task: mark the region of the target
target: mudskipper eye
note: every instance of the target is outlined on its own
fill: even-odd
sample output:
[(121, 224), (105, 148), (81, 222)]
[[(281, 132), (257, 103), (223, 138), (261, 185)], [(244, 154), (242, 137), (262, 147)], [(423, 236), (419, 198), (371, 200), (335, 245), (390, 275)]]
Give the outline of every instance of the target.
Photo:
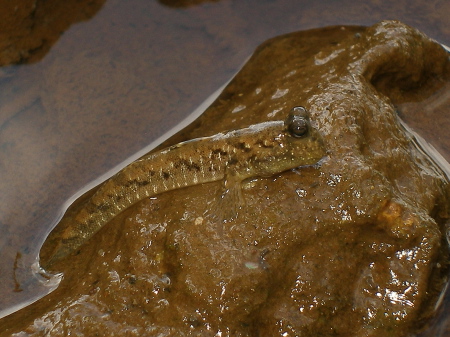
[(304, 137), (308, 135), (310, 126), (307, 112), (305, 108), (300, 106), (298, 107), (294, 107), (291, 111), (285, 123), (287, 129), (291, 136), (298, 138)]

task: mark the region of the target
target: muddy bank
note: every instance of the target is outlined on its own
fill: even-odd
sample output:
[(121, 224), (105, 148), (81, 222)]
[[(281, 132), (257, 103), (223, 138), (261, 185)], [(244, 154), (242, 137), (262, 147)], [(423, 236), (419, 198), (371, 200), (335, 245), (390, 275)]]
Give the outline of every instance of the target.
[[(449, 189), (444, 175), (419, 149), (397, 121), (395, 104), (421, 99), (443, 87), (449, 80), (448, 56), (442, 48), (413, 29), (396, 22), (385, 22), (369, 28), (353, 27), (335, 27), (280, 36), (263, 44), (218, 99), (193, 125), (167, 141), (163, 146), (271, 120), (283, 120), (294, 106), (304, 106), (309, 112), (311, 123), (322, 135), (329, 154), (320, 164), (278, 174), (243, 185), (239, 216), (225, 223), (220, 231), (214, 213), (220, 211), (221, 182), (198, 185), (165, 193), (143, 201), (123, 212), (78, 251), (51, 268), (65, 273), (64, 280), (56, 291), (38, 302), (0, 321), (4, 337), (20, 331), (19, 336), (76, 334), (85, 335), (192, 335), (269, 336), (306, 335), (400, 336), (421, 326), (429, 314), (439, 290), (447, 259), (447, 247), (442, 234), (448, 217)], [(46, 260), (58, 236), (44, 246), (41, 256)], [(74, 210), (84, 205), (78, 201)]]

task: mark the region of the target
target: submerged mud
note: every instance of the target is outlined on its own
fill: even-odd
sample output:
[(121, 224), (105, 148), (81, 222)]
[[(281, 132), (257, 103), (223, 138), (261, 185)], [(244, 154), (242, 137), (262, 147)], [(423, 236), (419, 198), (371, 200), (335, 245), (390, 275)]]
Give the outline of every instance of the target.
[[(219, 97), (196, 122), (167, 141), (161, 147), (187, 140), (270, 120), (283, 120), (294, 106), (303, 106), (309, 111), (311, 123), (322, 134), (328, 153), (319, 164), (244, 183), (240, 199), (232, 205), (222, 203), (223, 182), (201, 184), (157, 195), (126, 210), (107, 225), (76, 253), (52, 266), (53, 271), (64, 271), (64, 279), (56, 291), (32, 305), (0, 321), (1, 336), (59, 336), (64, 335), (109, 336), (402, 336), (421, 328), (431, 315), (444, 281), (448, 256), (445, 234), (449, 202), (449, 185), (444, 173), (422, 152), (411, 135), (402, 128), (396, 113), (397, 104), (423, 99), (448, 83), (450, 67), (447, 54), (440, 46), (417, 31), (398, 22), (383, 22), (372, 27), (334, 27), (279, 36), (264, 43)], [(221, 222), (217, 216), (227, 207), (238, 207), (238, 217)], [(45, 258), (57, 242), (58, 235), (44, 244), (41, 256)], [(81, 199), (73, 205), (72, 210), (83, 206)]]
[(26, 0), (21, 2), (20, 5), (14, 2), (0, 0), (0, 31), (1, 35), (0, 42), (0, 66), (21, 63), (32, 63), (41, 59), (49, 50), (71, 24), (86, 20), (92, 17), (104, 4), (105, 0), (92, 0), (70, 1), (59, 2), (54, 0), (46, 1), (38, 1)]

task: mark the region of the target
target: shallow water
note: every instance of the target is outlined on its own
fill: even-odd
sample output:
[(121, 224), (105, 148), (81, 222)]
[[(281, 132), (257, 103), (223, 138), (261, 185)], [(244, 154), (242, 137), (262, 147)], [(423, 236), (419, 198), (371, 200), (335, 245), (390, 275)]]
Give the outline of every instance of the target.
[[(44, 294), (51, 288), (29, 280), (33, 273), (30, 267), (35, 260), (42, 242), (67, 205), (66, 201), (90, 183), (116, 167), (149, 144), (160, 142), (162, 137), (197, 108), (199, 104), (226, 82), (259, 44), (267, 38), (292, 31), (337, 24), (352, 25), (370, 25), (382, 19), (398, 19), (419, 29), (444, 44), (450, 45), (450, 33), (447, 22), (450, 11), (450, 5), (443, 1), (399, 1), (394, 4), (386, 1), (358, 4), (352, 2), (279, 0), (224, 1), (210, 2), (186, 8), (165, 6), (157, 1), (106, 1), (92, 19), (71, 25), (45, 55), (30, 64), (0, 68), (0, 184), (0, 248), (2, 252), (0, 282), (0, 312), (6, 314), (13, 305)], [(448, 88), (424, 103), (405, 105), (400, 108), (402, 118), (439, 151), (447, 161), (450, 157), (450, 141), (445, 127), (448, 123)], [(419, 117), (424, 105), (429, 108), (429, 124)]]

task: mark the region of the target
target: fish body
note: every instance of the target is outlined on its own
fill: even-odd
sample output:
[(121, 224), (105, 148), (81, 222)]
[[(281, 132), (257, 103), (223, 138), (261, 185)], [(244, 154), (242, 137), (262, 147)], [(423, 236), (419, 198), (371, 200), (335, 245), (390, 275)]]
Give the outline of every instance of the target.
[[(194, 185), (222, 180), (239, 182), (249, 178), (270, 176), (299, 166), (316, 164), (326, 153), (319, 133), (310, 125), (305, 109), (293, 114), (285, 121), (272, 121), (256, 124), (245, 128), (187, 141), (148, 155), (132, 163), (103, 183), (92, 197), (86, 201), (73, 217), (65, 217), (60, 221), (70, 221), (46, 266), (50, 265), (75, 251), (113, 218), (127, 208), (141, 200), (165, 192)], [(300, 123), (300, 128), (295, 128), (295, 123)]]

